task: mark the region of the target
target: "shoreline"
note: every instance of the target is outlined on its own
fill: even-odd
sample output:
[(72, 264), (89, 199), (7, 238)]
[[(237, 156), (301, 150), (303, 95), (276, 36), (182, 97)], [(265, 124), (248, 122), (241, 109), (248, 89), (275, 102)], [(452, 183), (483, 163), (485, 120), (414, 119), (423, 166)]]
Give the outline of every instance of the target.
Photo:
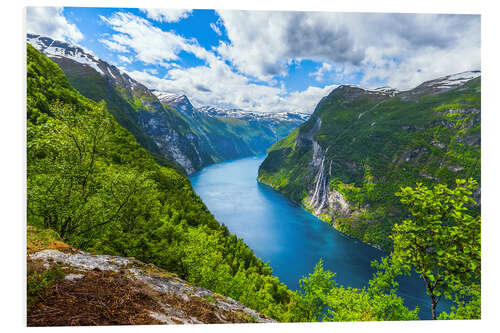
[(343, 235), (344, 235), (354, 240), (358, 241), (371, 247), (382, 252), (387, 255), (390, 254), (379, 247), (378, 245), (368, 243), (351, 235), (340, 230), (330, 221), (325, 220), (323, 217), (317, 215), (301, 202), (300, 203), (293, 200), (277, 189), (273, 187), (273, 186), (262, 181), (258, 179), (258, 177), (257, 176), (256, 180), (258, 183), (266, 186), (272, 189), (278, 193), (279, 193), (292, 202), (298, 205), (299, 207), (315, 217), (322, 222), (327, 224), (334, 229)]

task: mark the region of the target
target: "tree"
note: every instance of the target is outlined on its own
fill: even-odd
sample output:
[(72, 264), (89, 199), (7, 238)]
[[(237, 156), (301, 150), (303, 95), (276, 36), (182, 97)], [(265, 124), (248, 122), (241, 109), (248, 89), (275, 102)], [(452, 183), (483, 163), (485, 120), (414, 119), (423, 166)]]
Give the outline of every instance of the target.
[(475, 283), (480, 280), (481, 267), (480, 262), (480, 216), (474, 217), (468, 214), (467, 206), (477, 203), (471, 196), (472, 192), (477, 186), (477, 182), (473, 179), (465, 180), (458, 179), (454, 190), (445, 185), (439, 184), (430, 189), (420, 183), (414, 188), (409, 187), (403, 188), (396, 195), (401, 197), (401, 202), (408, 206), (411, 216), (402, 223), (394, 225), (392, 238), (394, 242), (393, 258), (408, 268), (413, 268), (422, 278), (425, 282), (427, 293), (431, 299), (432, 309), (432, 318), (437, 319), (436, 307), (442, 296), (451, 298), (454, 292), (460, 288)]
[(323, 268), (323, 263), (321, 259), (312, 273), (300, 280), (300, 288), (296, 295), (292, 311), (293, 321), (365, 321), (398, 320), (418, 320), (418, 308), (410, 310), (404, 306), (402, 298), (396, 295), (396, 284), (393, 277), (401, 272), (402, 268), (397, 265), (388, 266), (388, 258), (384, 258), (380, 263), (372, 263), (378, 270), (370, 282), (370, 287), (361, 289), (349, 287), (338, 286), (334, 279), (335, 274)]
[(157, 204), (156, 184), (143, 172), (118, 165), (110, 165), (106, 157), (107, 152), (113, 149), (110, 141), (116, 127), (105, 109), (104, 103), (97, 104), (85, 113), (80, 113), (69, 105), (57, 103), (49, 107), (54, 117), (39, 126), (28, 125), (28, 222), (55, 230), (65, 240), (73, 239), (73, 245), (85, 248), (86, 242), (110, 224), (120, 223), (126, 231), (133, 230), (135, 224), (140, 220), (148, 219)]

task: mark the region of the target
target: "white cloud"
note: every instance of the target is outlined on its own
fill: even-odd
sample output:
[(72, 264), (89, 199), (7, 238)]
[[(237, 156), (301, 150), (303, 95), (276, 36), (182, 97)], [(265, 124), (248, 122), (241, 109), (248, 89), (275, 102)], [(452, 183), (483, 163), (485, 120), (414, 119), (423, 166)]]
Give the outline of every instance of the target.
[(68, 22), (64, 16), (62, 7), (27, 7), (26, 17), (27, 21), (27, 32), (30, 33), (43, 35), (59, 40), (64, 40), (70, 42), (77, 42), (83, 39), (83, 35), (75, 25)]
[(132, 61), (132, 59), (122, 55), (118, 55), (118, 57), (121, 62), (130, 64)]
[(127, 47), (124, 46), (113, 41), (104, 39), (99, 39), (99, 43), (100, 42), (106, 46), (109, 50), (125, 53), (130, 52)]
[(277, 75), (284, 75), (287, 71), (287, 65), (294, 59), (309, 59), (332, 64), (334, 68), (343, 67), (344, 74), (349, 74), (347, 70), (366, 73), (362, 83), (369, 84), (385, 80), (399, 88), (408, 88), (422, 81), (437, 76), (480, 68), (480, 16), (476, 15), (387, 14), (359, 13), (233, 11), (218, 11), (224, 25), (231, 43), (221, 43), (218, 50), (223, 57), (233, 63), (240, 72), (264, 80), (270, 80)]
[(184, 18), (187, 18), (191, 14), (192, 10), (180, 9), (139, 9), (146, 14), (147, 17), (156, 21), (169, 23), (173, 22), (177, 22)]
[[(186, 94), (196, 105), (215, 105), (223, 107), (231, 107), (261, 111), (269, 111), (284, 107), (280, 105), (280, 94), (285, 92), (279, 88), (251, 83), (246, 76), (234, 72), (230, 66), (214, 53), (200, 46), (196, 40), (186, 39), (172, 32), (162, 30), (152, 25), (149, 21), (131, 14), (122, 12), (115, 14), (108, 18), (100, 17), (117, 33), (110, 36), (111, 40), (132, 50), (136, 53), (136, 59), (148, 64), (159, 65), (168, 69), (167, 75), (163, 80), (146, 71), (130, 71), (131, 76), (152, 88)], [(188, 68), (181, 68), (171, 61), (178, 60), (178, 54), (181, 50), (190, 53), (199, 59), (204, 60), (206, 65)]]
[(185, 69), (179, 69), (171, 70), (166, 78), (159, 78), (146, 72), (136, 71), (129, 72), (130, 76), (150, 88), (178, 94), (186, 94), (195, 106), (210, 105), (229, 108), (236, 108), (261, 112), (303, 112), (312, 113), (319, 100), (333, 90), (337, 86), (331, 85), (321, 88), (312, 86), (303, 91), (288, 94), (283, 86), (279, 87), (250, 83), (246, 77), (231, 71), (219, 63), (216, 69), (202, 66)]
[(159, 64), (165, 61), (178, 59), (177, 54), (182, 48), (183, 41), (182, 37), (176, 35), (170, 32), (165, 32), (158, 28), (152, 26), (150, 22), (129, 13), (118, 12), (109, 18), (99, 16), (102, 20), (110, 25), (112, 29), (120, 33), (112, 36), (113, 41), (125, 48), (129, 48), (133, 50), (137, 53), (136, 58), (141, 61), (152, 64)]
[(197, 41), (193, 39), (186, 39), (172, 32), (163, 30), (152, 25), (149, 21), (129, 13), (120, 12), (114, 14), (108, 18), (101, 16), (99, 17), (118, 33), (111, 36), (112, 42), (117, 44), (124, 48), (131, 49), (136, 52), (136, 59), (148, 64), (160, 65), (169, 68), (173, 66), (169, 61), (178, 60), (178, 52), (185, 51), (193, 54), (198, 58), (206, 61), (209, 63), (217, 60), (217, 56), (198, 45)]
[(337, 87), (337, 85), (328, 85), (321, 88), (319, 87), (309, 86), (306, 90), (298, 92), (293, 92), (283, 99), (285, 100), (287, 110), (292, 111), (311, 113), (313, 112), (315, 107), (324, 96), (328, 95), (331, 91)]
[(333, 68), (333, 66), (331, 64), (324, 62), (321, 67), (315, 72), (310, 73), (309, 76), (313, 76), (317, 81), (322, 81), (324, 78), (325, 73), (330, 72)]
[(210, 23), (210, 26), (213, 31), (219, 36), (223, 35), (222, 34), (221, 30), (220, 29), (217, 25), (216, 23)]
[[(135, 59), (154, 66), (161, 66), (168, 70), (164, 78), (159, 78), (152, 70), (132, 71), (130, 75), (150, 88), (187, 95), (195, 105), (210, 105), (259, 111), (291, 111), (312, 112), (316, 104), (336, 86), (327, 84), (322, 87), (310, 87), (299, 92), (288, 92), (283, 83), (277, 85), (280, 75), (286, 75), (290, 65), (309, 58), (322, 64), (311, 76), (324, 83), (332, 82), (353, 83), (361, 79), (361, 85), (369, 87), (383, 82), (400, 89), (412, 87), (427, 79), (475, 68), (480, 65), (479, 50), (480, 46), (479, 27), (480, 23), (477, 16), (436, 15), (359, 14), (273, 12), (232, 12), (220, 12), (221, 22), (225, 26), (230, 42), (208, 50), (200, 46), (195, 39), (187, 39), (170, 31), (166, 31), (154, 26), (146, 19), (123, 12), (100, 18), (116, 32), (108, 36), (108, 41), (136, 53)], [(175, 63), (183, 50), (204, 61), (204, 65), (184, 69)], [(255, 83), (254, 77), (260, 79), (261, 83)]]

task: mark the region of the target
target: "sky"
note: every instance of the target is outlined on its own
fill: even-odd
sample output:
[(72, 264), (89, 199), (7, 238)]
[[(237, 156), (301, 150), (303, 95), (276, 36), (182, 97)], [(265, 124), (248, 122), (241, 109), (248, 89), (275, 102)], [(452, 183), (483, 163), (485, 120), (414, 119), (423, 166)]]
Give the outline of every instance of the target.
[(155, 9), (70, 7), (27, 7), (27, 32), (48, 36), (84, 47), (100, 58), (126, 71), (129, 75), (149, 88), (186, 95), (196, 107), (205, 105), (265, 112), (301, 112), (312, 113), (318, 101), (340, 84), (352, 84), (367, 88), (387, 86), (401, 90), (410, 89), (427, 80), (464, 71), (481, 70), (481, 19), (479, 15), (455, 15), (310, 12)]

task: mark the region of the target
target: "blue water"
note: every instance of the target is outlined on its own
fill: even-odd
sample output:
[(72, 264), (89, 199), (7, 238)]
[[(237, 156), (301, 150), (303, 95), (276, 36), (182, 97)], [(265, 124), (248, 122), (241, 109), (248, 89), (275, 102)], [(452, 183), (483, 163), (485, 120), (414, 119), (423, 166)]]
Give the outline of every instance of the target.
[[(231, 232), (244, 240), (259, 258), (270, 264), (275, 275), (292, 290), (297, 290), (300, 277), (312, 272), (316, 263), (322, 258), (326, 268), (336, 273), (336, 282), (342, 285), (360, 288), (367, 285), (374, 271), (370, 264), (374, 260), (378, 260), (387, 254), (343, 234), (317, 218), (271, 188), (256, 181), (258, 168), (266, 156), (258, 156), (223, 162), (206, 167), (190, 177), (192, 186), (219, 222), (225, 224)], [(423, 319), (431, 319), (430, 299), (425, 292), (425, 283), (416, 276), (400, 278), (399, 292), (408, 307), (420, 306), (419, 316)], [(438, 311), (448, 309), (449, 305), (442, 300), (438, 307)]]

